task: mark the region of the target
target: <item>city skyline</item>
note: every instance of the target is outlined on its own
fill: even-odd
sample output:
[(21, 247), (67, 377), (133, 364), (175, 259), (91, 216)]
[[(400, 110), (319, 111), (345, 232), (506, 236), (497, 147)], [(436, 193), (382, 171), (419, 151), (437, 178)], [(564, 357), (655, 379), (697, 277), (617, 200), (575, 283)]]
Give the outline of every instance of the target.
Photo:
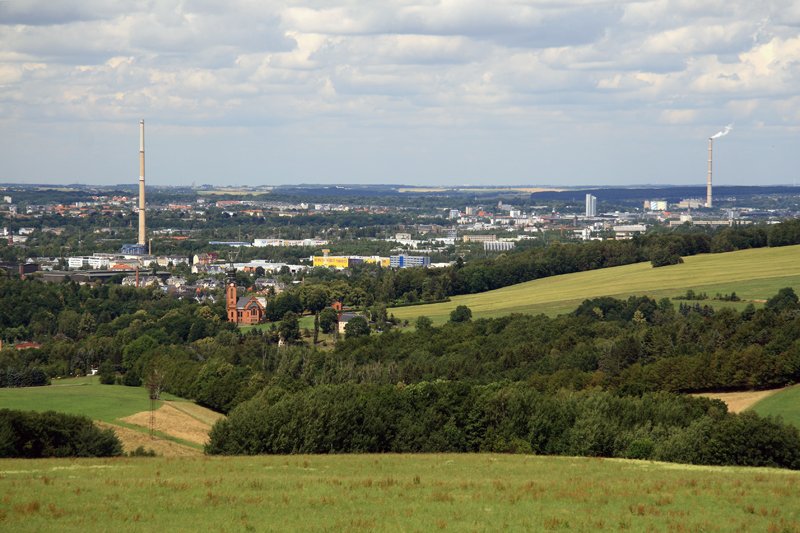
[(714, 145), (714, 185), (796, 184), (800, 161), (795, 141), (800, 125), (800, 6), (790, 1), (675, 3), (652, 1), (612, 3), (578, 0), (554, 3), (532, 2), (273, 2), (263, 6), (242, 1), (219, 7), (203, 2), (0, 2), (0, 182), (116, 184), (137, 182), (138, 120), (148, 123), (148, 185), (192, 184), (391, 183), (415, 185), (614, 185), (651, 184), (704, 185), (706, 177), (706, 139), (732, 122), (736, 129)]

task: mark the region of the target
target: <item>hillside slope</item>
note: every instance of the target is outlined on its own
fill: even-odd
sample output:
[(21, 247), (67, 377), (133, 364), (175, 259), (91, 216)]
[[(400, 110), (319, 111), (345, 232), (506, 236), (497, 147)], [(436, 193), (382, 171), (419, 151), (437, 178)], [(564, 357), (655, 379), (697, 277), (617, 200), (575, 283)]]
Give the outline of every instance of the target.
[(750, 408), (761, 416), (777, 416), (782, 418), (784, 422), (792, 424), (800, 428), (800, 385), (795, 385), (781, 390), (764, 398)]
[(553, 315), (571, 311), (586, 298), (605, 296), (626, 297), (632, 295), (646, 295), (657, 298), (678, 296), (688, 289), (707, 293), (711, 299), (718, 293), (724, 294), (734, 292), (744, 300), (733, 303), (708, 300), (701, 303), (716, 305), (731, 305), (740, 308), (751, 302), (760, 303), (776, 293), (778, 289), (788, 286), (800, 291), (800, 245), (786, 247), (753, 249), (719, 254), (704, 254), (685, 258), (683, 264), (654, 268), (648, 262), (544, 278), (478, 294), (455, 296), (449, 302), (389, 309), (397, 319), (413, 321), (418, 316), (428, 316), (438, 323), (446, 321), (451, 311), (458, 305), (466, 305), (473, 311), (473, 317), (490, 317), (516, 313), (542, 313)]
[(54, 380), (52, 385), (44, 387), (10, 388), (0, 388), (0, 406), (11, 409), (39, 411), (54, 411), (87, 416), (96, 421), (103, 427), (114, 429), (121, 441), (126, 452), (141, 446), (167, 456), (199, 455), (212, 425), (221, 415), (183, 399), (167, 394), (162, 394), (163, 401), (156, 402), (155, 422), (156, 438), (151, 440), (149, 433), (150, 403), (147, 392), (143, 387), (129, 387), (118, 385), (101, 385), (97, 377)]

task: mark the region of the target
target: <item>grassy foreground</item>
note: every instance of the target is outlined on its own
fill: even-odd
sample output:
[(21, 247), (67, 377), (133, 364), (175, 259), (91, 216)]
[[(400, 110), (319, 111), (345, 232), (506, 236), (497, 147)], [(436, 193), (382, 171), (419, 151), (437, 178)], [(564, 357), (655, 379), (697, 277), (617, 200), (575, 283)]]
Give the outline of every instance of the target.
[(572, 311), (586, 298), (610, 296), (625, 298), (631, 295), (646, 295), (656, 298), (679, 296), (689, 289), (707, 293), (710, 299), (718, 293), (724, 294), (734, 292), (745, 301), (739, 302), (719, 302), (704, 300), (700, 304), (733, 306), (741, 309), (751, 301), (762, 302), (776, 293), (780, 288), (790, 286), (800, 291), (800, 246), (753, 249), (720, 254), (708, 254), (686, 257), (683, 264), (654, 268), (648, 262), (544, 278), (482, 293), (452, 297), (450, 302), (397, 308), (389, 310), (396, 318), (412, 321), (423, 314), (437, 323), (445, 322), (454, 308), (461, 304), (471, 308), (474, 317), (492, 317), (515, 313), (542, 313), (553, 315)]
[(469, 531), (625, 530), (638, 531), (800, 531), (800, 472), (765, 469), (695, 467), (647, 462), (584, 458), (467, 454), (459, 455), (376, 455), (162, 458), (123, 458), (99, 460), (0, 460), (0, 528), (9, 531), (123, 531), (342, 531), (365, 530), (396, 531), (464, 530)]

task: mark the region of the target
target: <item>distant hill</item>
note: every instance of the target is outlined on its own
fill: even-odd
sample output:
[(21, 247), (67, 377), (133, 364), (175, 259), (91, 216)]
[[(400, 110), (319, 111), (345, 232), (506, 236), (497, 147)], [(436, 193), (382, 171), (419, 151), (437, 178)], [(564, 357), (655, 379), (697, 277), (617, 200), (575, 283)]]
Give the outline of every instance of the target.
[[(688, 289), (708, 293), (709, 299), (702, 304), (735, 306), (741, 308), (751, 302), (759, 305), (783, 287), (790, 286), (800, 292), (800, 245), (775, 248), (763, 248), (716, 254), (705, 254), (683, 258), (685, 263), (654, 269), (649, 262), (543, 278), (486, 292), (452, 297), (448, 302), (389, 309), (396, 318), (412, 321), (423, 314), (438, 323), (448, 321), (449, 313), (459, 305), (466, 305), (473, 311), (473, 317), (493, 317), (516, 313), (542, 313), (553, 315), (573, 311), (584, 299), (602, 296), (627, 297), (631, 295), (648, 295), (655, 298), (679, 296)], [(711, 300), (718, 293), (725, 294), (735, 292), (743, 301), (732, 303)]]
[[(671, 202), (676, 202), (688, 198), (706, 198), (706, 186), (679, 186), (675, 187), (651, 187), (627, 188), (619, 187), (575, 189), (571, 190), (535, 192), (530, 195), (533, 202), (551, 201), (574, 202), (584, 202), (586, 194), (591, 194), (597, 197), (599, 201), (618, 202), (651, 199), (662, 199)], [(713, 190), (714, 196), (718, 198), (729, 197), (747, 197), (759, 195), (782, 194), (800, 194), (800, 188), (788, 186), (715, 186)]]

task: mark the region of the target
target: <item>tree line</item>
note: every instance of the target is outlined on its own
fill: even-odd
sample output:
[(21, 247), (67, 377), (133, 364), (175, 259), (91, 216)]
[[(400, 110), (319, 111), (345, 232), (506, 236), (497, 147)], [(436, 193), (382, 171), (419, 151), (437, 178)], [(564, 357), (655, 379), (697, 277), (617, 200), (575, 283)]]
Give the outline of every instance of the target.
[(800, 469), (800, 431), (795, 427), (750, 413), (738, 415), (728, 413), (722, 401), (652, 392), (641, 396), (620, 396), (601, 391), (541, 393), (519, 383), (494, 383), (487, 385), (471, 385), (461, 382), (440, 381), (403, 385), (379, 385), (363, 384), (321, 385), (292, 392), (272, 387), (234, 409), (228, 418), (215, 423), (205, 452), (220, 454), (483, 452), (500, 452), (635, 458), (713, 465), (769, 466)]

